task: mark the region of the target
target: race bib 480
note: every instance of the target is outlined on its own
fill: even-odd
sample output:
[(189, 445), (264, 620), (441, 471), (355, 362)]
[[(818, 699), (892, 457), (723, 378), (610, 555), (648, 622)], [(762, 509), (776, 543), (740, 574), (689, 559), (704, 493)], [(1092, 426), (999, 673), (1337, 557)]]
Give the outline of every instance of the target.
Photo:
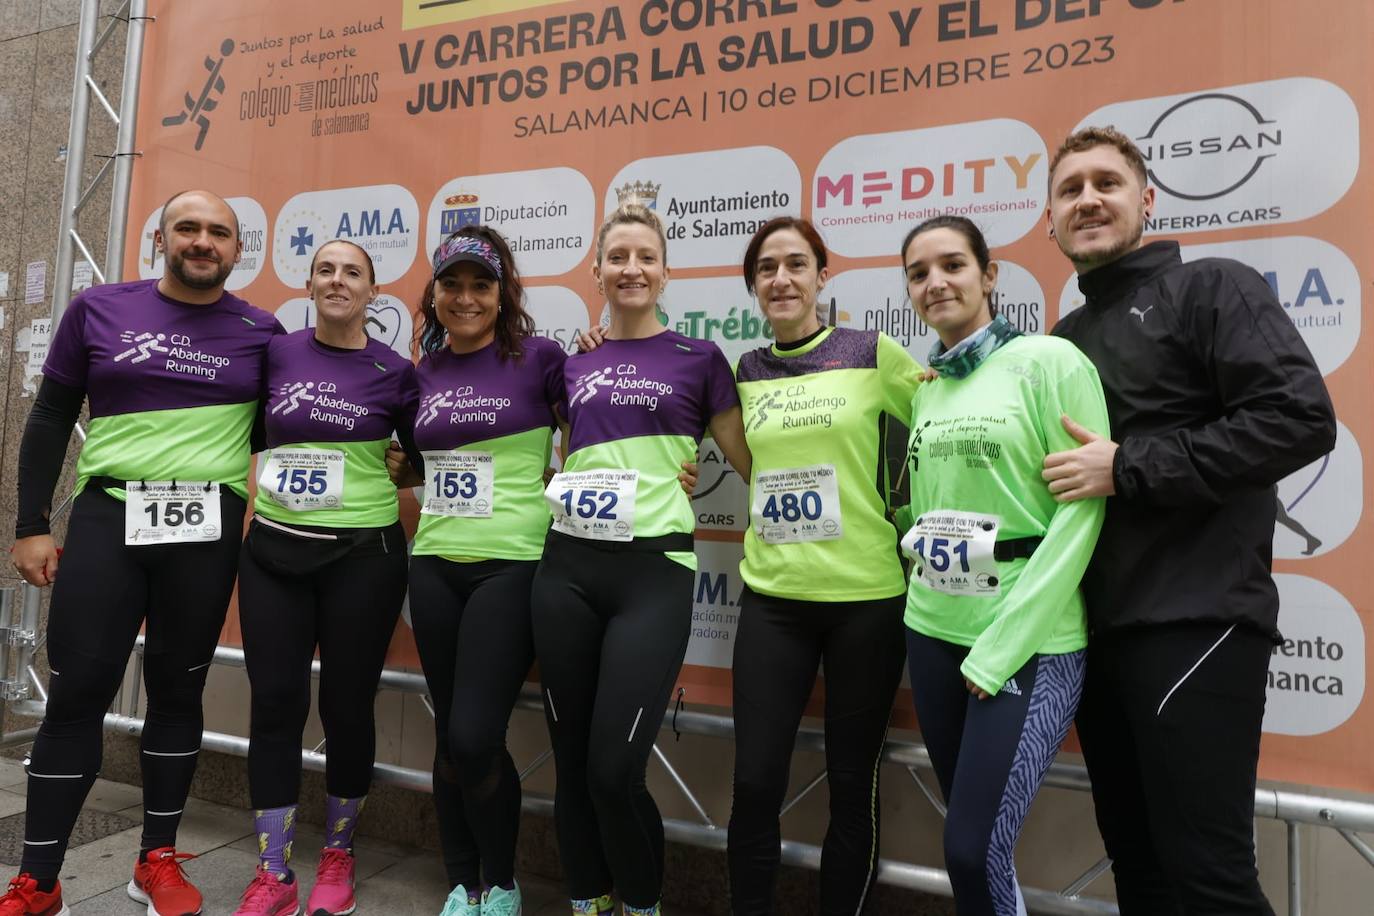
[(784, 469), (758, 473), (754, 479), (751, 519), (756, 536), (765, 543), (776, 544), (836, 539), (843, 535), (838, 482), (834, 466), (828, 464), (807, 467)]

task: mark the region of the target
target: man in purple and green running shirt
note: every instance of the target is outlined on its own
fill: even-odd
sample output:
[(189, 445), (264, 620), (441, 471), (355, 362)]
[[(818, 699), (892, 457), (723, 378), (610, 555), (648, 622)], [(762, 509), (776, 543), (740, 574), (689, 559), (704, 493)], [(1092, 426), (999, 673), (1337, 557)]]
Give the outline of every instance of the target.
[[(0, 900), (0, 915), (65, 914), (58, 879), (72, 827), (100, 767), (103, 716), (120, 684), (135, 637), (146, 622), (145, 684), (148, 706), (141, 753), (145, 806), (141, 850), (127, 892), (162, 916), (199, 914), (202, 898), (181, 870), (175, 839), (199, 751), (202, 727), (201, 694), (234, 583), (247, 492), (248, 448), (268, 342), (283, 330), (275, 318), (223, 290), (241, 251), (238, 218), (224, 200), (206, 191), (184, 191), (168, 200), (153, 240), (165, 263), (161, 279), (97, 286), (76, 296), (56, 330), (20, 449), (14, 566), (32, 586), (54, 585), (47, 631), (51, 677), (45, 715), (32, 751), (21, 873)], [(78, 462), (75, 500), (58, 581), (58, 552), (49, 530), (50, 505), (67, 444), (84, 400), (89, 402), (90, 428)]]

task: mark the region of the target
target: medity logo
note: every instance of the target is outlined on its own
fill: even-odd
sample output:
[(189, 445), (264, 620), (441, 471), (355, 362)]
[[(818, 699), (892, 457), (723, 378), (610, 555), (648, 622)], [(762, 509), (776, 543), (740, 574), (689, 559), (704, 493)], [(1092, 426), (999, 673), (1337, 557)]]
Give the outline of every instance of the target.
[(993, 119), (931, 128), (849, 137), (829, 149), (817, 167), (812, 190), (817, 223), (837, 253), (864, 258), (890, 245), (894, 228), (946, 213), (968, 216), (982, 225), (990, 245), (999, 246), (1016, 241), (1035, 226), (1044, 206), (1048, 157), (1043, 139), (1029, 124), (1013, 119)]

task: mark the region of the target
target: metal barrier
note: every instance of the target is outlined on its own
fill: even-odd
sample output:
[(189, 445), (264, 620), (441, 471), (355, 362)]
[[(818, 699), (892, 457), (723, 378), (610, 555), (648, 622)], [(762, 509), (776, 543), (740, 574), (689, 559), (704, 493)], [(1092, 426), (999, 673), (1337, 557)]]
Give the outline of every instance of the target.
[[(1374, 831), (1374, 804), (1262, 787), (1256, 788), (1256, 817), (1285, 822), (1287, 832), (1289, 916), (1302, 916), (1301, 893), (1304, 861), (1300, 842), (1303, 828), (1314, 827), (1336, 830), (1364, 860), (1374, 867), (1374, 849), (1359, 833)], [(12, 589), (0, 590), (0, 634), (5, 634), (0, 673), (16, 674), (3, 688), (10, 710), (18, 715), (42, 717), (45, 697), (31, 660), (42, 639), (34, 638), (41, 601), (39, 590), (25, 585), (17, 603)], [(1082, 895), (1085, 889), (1108, 870), (1110, 861), (1102, 858), (1059, 891), (1023, 887), (1026, 904), (1032, 912), (1052, 914), (1117, 914), (1114, 903)], [(665, 834), (676, 842), (718, 850), (725, 849), (726, 833), (711, 817), (665, 753), (656, 744), (653, 754), (696, 813), (698, 820), (665, 819)], [(914, 863), (882, 859), (876, 877), (880, 883), (946, 896), (952, 894), (946, 871)], [(927, 801), (943, 816), (945, 810), (925, 777), (932, 770), (928, 752), (920, 742), (889, 740), (884, 748), (883, 761), (904, 768)], [(138, 736), (145, 724), (138, 716), (143, 640), (139, 637), (133, 658), (133, 689), (116, 697), (114, 707), (104, 720), (107, 731)], [(734, 723), (728, 715), (683, 710), (675, 718), (678, 732), (721, 739), (734, 739)], [(378, 762), (373, 770), (377, 782), (425, 792), (432, 791), (430, 772)], [(1044, 786), (1088, 792), (1089, 780), (1083, 766), (1057, 762), (1050, 767)], [(388, 669), (383, 672), (379, 688), (426, 696), (426, 684), (419, 673)], [(817, 845), (784, 840), (781, 859), (788, 865), (819, 869), (821, 850)], [(202, 745), (206, 749), (242, 757), (247, 755), (247, 737), (206, 731)], [(796, 749), (820, 754), (824, 752), (823, 731), (806, 725), (798, 733)], [(533, 813), (552, 815), (553, 800), (545, 794), (525, 792), (524, 808)], [(220, 646), (214, 654), (214, 664), (243, 668), (243, 650)], [(323, 772), (326, 757), (319, 749), (302, 748), (303, 768)], [(542, 703), (536, 690), (526, 689), (516, 708), (542, 715)], [(824, 770), (787, 800), (782, 811), (787, 811), (824, 781)], [(519, 774), (522, 781), (549, 761), (553, 752), (544, 751)], [(31, 740), (35, 728), (0, 736), (0, 746)], [(11, 665), (10, 652), (17, 646), (19, 656)], [(317, 678), (320, 668), (316, 660), (311, 671)]]

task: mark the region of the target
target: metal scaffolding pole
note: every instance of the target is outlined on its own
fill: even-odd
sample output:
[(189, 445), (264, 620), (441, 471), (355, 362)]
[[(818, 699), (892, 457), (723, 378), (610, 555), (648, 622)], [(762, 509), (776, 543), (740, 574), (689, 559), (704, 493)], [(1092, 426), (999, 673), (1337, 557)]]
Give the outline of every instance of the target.
[(128, 211), (134, 161), (138, 154), (135, 148), (139, 90), (139, 80), (147, 15), (147, 0), (131, 0), (127, 4), (128, 26), (114, 167), (104, 272), (107, 282), (122, 282)]
[[(75, 262), (78, 251), (91, 265), (93, 278), (102, 283), (122, 280), (126, 228), (133, 162), (138, 154), (134, 147), (138, 101), (138, 83), (146, 22), (146, 0), (126, 0), (97, 39), (100, 0), (81, 0), (65, 175), (51, 303), (54, 330), (70, 301)], [(94, 61), (120, 20), (128, 24), (119, 112), (115, 112), (93, 78)], [(79, 233), (79, 217), (107, 175), (113, 179), (105, 258), (100, 265)], [(83, 186), (92, 98), (118, 128), (115, 147), (91, 182)]]

